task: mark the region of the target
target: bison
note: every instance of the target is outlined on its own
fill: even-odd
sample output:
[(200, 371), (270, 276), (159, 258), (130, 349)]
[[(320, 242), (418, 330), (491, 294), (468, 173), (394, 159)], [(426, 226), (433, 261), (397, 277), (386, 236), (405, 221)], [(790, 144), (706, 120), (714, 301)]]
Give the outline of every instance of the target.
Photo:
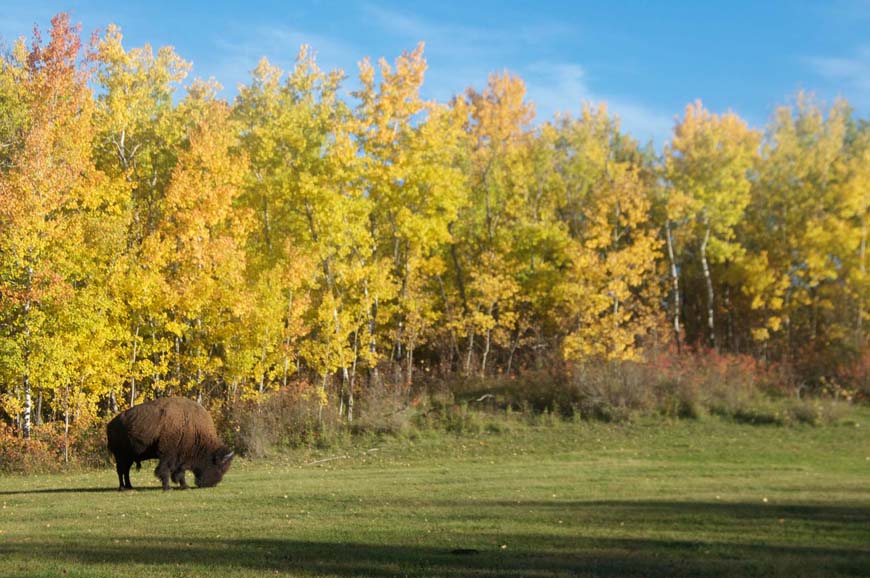
[(233, 454), (218, 438), (212, 418), (204, 408), (193, 400), (177, 397), (166, 397), (135, 406), (115, 416), (107, 425), (108, 448), (115, 458), (120, 490), (132, 489), (129, 474), (133, 462), (140, 468), (142, 460), (159, 459), (155, 474), (161, 481), (164, 490), (170, 489), (170, 479), (184, 489), (188, 488), (185, 478), (185, 470), (193, 470), (197, 487), (211, 487), (219, 483), (230, 466)]

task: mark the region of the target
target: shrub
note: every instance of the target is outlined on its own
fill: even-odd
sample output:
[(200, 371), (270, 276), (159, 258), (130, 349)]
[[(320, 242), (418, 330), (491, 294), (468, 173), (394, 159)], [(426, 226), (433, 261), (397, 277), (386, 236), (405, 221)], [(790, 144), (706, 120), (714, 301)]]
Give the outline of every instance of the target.
[(225, 440), (244, 455), (261, 458), (276, 448), (292, 448), (308, 445), (323, 445), (330, 437), (327, 433), (332, 429), (336, 420), (332, 409), (322, 406), (319, 396), (314, 395), (307, 383), (302, 382), (264, 395), (260, 400), (240, 401), (228, 408), (225, 414), (221, 416), (218, 428)]
[(787, 409), (789, 417), (796, 422), (815, 426), (822, 422), (822, 416), (821, 405), (818, 400), (800, 400), (791, 403)]
[(662, 380), (655, 388), (655, 397), (657, 406), (660, 413), (669, 417), (689, 419), (698, 419), (706, 413), (704, 401), (698, 384), (690, 380)]
[(467, 378), (448, 382), (430, 392), (425, 416), (420, 421), (422, 426), (456, 430), (465, 427), (457, 424), (460, 409), (448, 414), (446, 407), (455, 403), (467, 403), (467, 409), (482, 410), (493, 413), (509, 410), (524, 413), (525, 419), (537, 423), (555, 416), (625, 422), (640, 414), (657, 414), (675, 418), (697, 419), (712, 413), (748, 423), (818, 422), (820, 418), (811, 416), (808, 409), (790, 411), (782, 404), (794, 391), (795, 375), (789, 364), (766, 364), (748, 355), (723, 354), (706, 348), (677, 355), (671, 351), (654, 352), (646, 362), (627, 361), (591, 362), (566, 368), (562, 366), (550, 371), (532, 371), (517, 377)]
[(399, 435), (406, 433), (412, 426), (412, 420), (423, 400), (420, 396), (409, 399), (409, 390), (402, 386), (379, 385), (375, 388), (369, 389), (364, 397), (359, 400), (357, 413), (351, 425), (352, 434)]
[[(63, 422), (51, 422), (33, 427), (30, 439), (25, 439), (16, 434), (11, 427), (0, 423), (0, 472), (52, 472), (59, 471), (66, 467), (99, 467), (109, 463), (110, 459), (106, 446), (105, 427), (102, 422), (74, 424), (69, 428), (68, 437), (64, 432)], [(68, 443), (68, 462), (64, 455)]]
[(518, 376), (499, 376), (484, 378), (466, 378), (449, 381), (429, 393), (430, 397), (450, 395), (460, 402), (465, 402), (474, 410), (502, 411), (509, 407), (512, 411), (541, 413), (545, 411), (556, 412), (567, 417), (573, 414), (580, 399), (579, 392), (572, 381), (566, 378), (564, 372), (554, 371), (530, 371)]
[(574, 372), (576, 387), (580, 393), (580, 406), (582, 414), (586, 417), (594, 417), (608, 421), (625, 421), (633, 413), (648, 410), (654, 407), (653, 385), (643, 364), (627, 361), (583, 366)]
[(749, 402), (743, 403), (738, 406), (732, 406), (712, 405), (711, 412), (720, 416), (730, 418), (737, 422), (753, 425), (785, 425), (788, 420), (783, 408), (770, 402), (759, 400), (753, 402)]
[(865, 347), (861, 351), (839, 367), (833, 380), (828, 384), (827, 393), (836, 399), (841, 399), (858, 403), (870, 403), (870, 348)]
[(0, 424), (0, 472), (8, 473), (15, 472), (31, 472), (52, 471), (58, 469), (57, 457), (51, 450), (51, 446), (42, 440), (36, 438), (26, 439), (16, 436), (10, 427)]
[(835, 400), (817, 399), (805, 399), (792, 401), (787, 408), (788, 415), (791, 421), (795, 423), (805, 424), (814, 426), (825, 425), (829, 425), (838, 422), (848, 414), (848, 406), (843, 402)]
[(458, 434), (477, 434), (483, 429), (482, 416), (481, 412), (470, 409), (467, 402), (454, 402), (453, 396), (441, 394), (432, 396), (429, 401), (429, 405), (417, 414), (414, 420), (416, 426), (422, 429), (440, 430)]

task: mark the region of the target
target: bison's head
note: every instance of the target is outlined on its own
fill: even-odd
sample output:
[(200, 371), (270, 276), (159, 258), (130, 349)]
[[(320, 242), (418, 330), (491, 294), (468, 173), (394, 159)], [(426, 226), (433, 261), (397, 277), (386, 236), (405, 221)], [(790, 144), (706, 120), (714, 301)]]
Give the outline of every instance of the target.
[(218, 484), (230, 466), (234, 453), (224, 446), (214, 452), (205, 466), (200, 468), (194, 468), (194, 473), (197, 487), (212, 487)]

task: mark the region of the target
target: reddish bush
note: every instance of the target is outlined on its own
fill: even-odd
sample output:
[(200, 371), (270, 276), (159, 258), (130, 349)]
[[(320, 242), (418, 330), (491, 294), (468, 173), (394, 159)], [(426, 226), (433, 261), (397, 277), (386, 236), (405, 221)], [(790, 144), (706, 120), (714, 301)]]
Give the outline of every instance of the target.
[(11, 427), (0, 423), (0, 471), (9, 472), (57, 471), (68, 465), (95, 467), (108, 463), (104, 425), (100, 422), (75, 424), (69, 428), (68, 436), (64, 431), (64, 423), (57, 421), (33, 427), (30, 439), (25, 439)]
[(860, 403), (870, 403), (870, 348), (865, 348), (849, 362), (841, 365), (836, 373), (836, 380), (830, 380), (822, 386), (827, 389), (826, 393), (835, 399), (843, 399)]
[(62, 463), (62, 457), (59, 464), (57, 452), (53, 451), (52, 444), (34, 435), (29, 439), (25, 439), (15, 434), (11, 427), (0, 424), (0, 472), (19, 472), (52, 471), (58, 469)]

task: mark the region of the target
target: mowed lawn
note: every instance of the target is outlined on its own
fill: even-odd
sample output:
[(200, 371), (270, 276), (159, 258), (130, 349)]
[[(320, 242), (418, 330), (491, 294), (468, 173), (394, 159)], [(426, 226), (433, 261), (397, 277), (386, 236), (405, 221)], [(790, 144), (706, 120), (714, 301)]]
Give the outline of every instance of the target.
[(508, 577), (615, 576), (870, 576), (870, 412), (863, 408), (839, 425), (818, 428), (735, 425), (715, 418), (674, 422), (655, 420), (618, 426), (595, 423), (560, 423), (542, 428), (513, 424), (508, 431), (470, 435), (421, 434), (415, 439), (379, 439), (352, 449), (292, 454), (267, 460), (237, 461), (221, 485), (214, 489), (161, 492), (152, 474), (153, 461), (132, 477), (138, 490), (119, 494), (114, 469), (82, 474), (0, 477), (0, 576), (341, 576), (503, 576)]

